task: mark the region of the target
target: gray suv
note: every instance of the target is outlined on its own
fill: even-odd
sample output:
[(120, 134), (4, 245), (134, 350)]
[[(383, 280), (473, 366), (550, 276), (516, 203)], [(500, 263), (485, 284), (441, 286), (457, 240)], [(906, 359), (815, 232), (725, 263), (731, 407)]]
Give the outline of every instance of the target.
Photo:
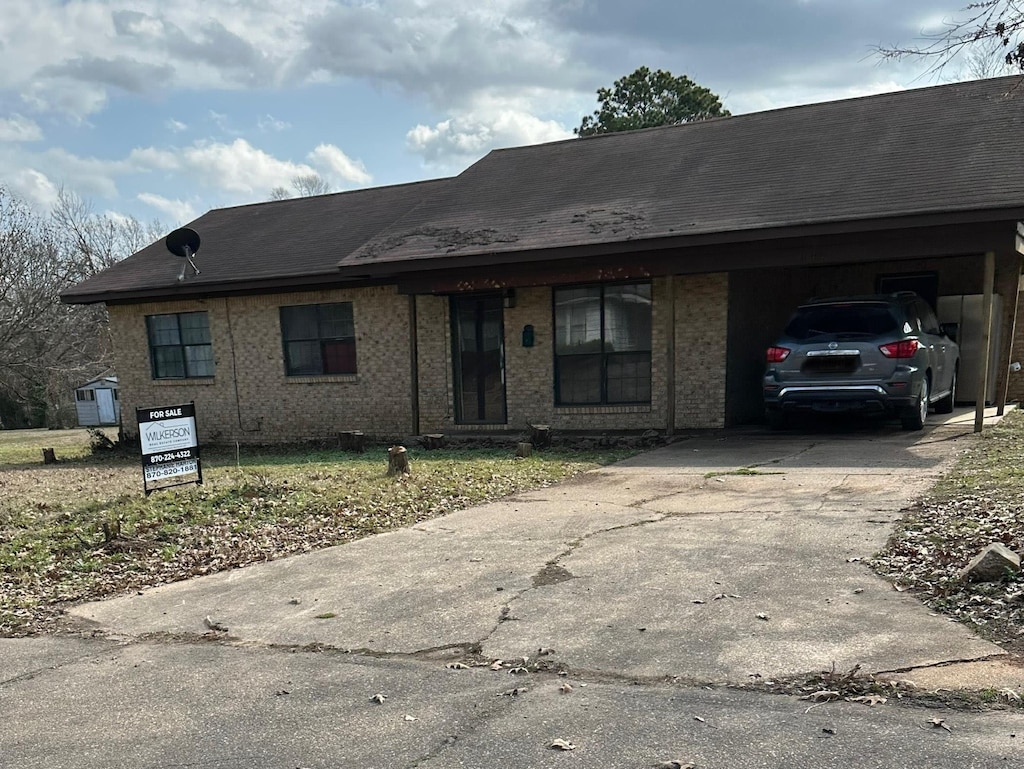
[(912, 291), (888, 295), (859, 296), (811, 301), (799, 307), (788, 323), (782, 335), (767, 351), (767, 366), (762, 385), (767, 420), (773, 428), (783, 427), (789, 415), (800, 412), (842, 412), (885, 413), (900, 417), (904, 430), (921, 430), (931, 404), (939, 414), (953, 411), (959, 360), (954, 328), (941, 327), (930, 305)]

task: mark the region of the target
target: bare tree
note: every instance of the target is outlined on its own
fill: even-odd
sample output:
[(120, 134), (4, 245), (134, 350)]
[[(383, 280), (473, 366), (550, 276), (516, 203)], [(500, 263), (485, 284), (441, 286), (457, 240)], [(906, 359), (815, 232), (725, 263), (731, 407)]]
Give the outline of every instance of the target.
[[(941, 71), (962, 53), (978, 51), (980, 56), (989, 55), (997, 65), (1003, 65), (1012, 73), (1024, 73), (1024, 4), (1019, 0), (980, 0), (970, 3), (961, 9), (959, 17), (947, 20), (942, 31), (922, 35), (922, 44), (915, 46), (878, 47), (877, 52), (883, 59), (900, 60), (909, 57), (918, 57), (932, 60), (932, 71)], [(968, 62), (968, 72), (979, 71), (979, 65)], [(985, 74), (999, 74), (998, 67), (994, 70), (984, 67)]]
[(111, 368), (106, 311), (101, 305), (70, 306), (60, 303), (59, 292), (122, 259), (156, 238), (159, 224), (143, 225), (131, 217), (94, 214), (80, 198), (63, 191), (50, 217), (37, 213), (8, 190), (0, 186), (0, 419), (12, 426), (66, 426), (71, 416), (71, 394), (74, 386)]
[(289, 199), (296, 196), (304, 197), (328, 194), (332, 191), (329, 183), (318, 174), (313, 173), (304, 175), (297, 175), (291, 179), (292, 191), (283, 186), (273, 187), (268, 200), (275, 201)]

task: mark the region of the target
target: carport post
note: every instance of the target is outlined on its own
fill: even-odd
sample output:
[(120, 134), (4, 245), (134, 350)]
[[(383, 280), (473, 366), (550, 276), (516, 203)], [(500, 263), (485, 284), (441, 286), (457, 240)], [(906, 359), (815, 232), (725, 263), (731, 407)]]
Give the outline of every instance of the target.
[(1024, 291), (1024, 280), (1022, 280), (1020, 256), (1024, 254), (1024, 222), (1017, 222), (1016, 227), (1015, 248), (1018, 255), (1017, 260), (1017, 286), (1016, 291), (1013, 295), (1013, 307), (1008, 346), (1009, 353), (1007, 370), (1004, 372), (1002, 393), (998, 403), (997, 416), (1003, 416), (1008, 393), (1013, 355), (1013, 347), (1016, 334), (1017, 318), (1021, 292)]
[(991, 338), (991, 330), (993, 299), (993, 289), (995, 270), (995, 253), (990, 251), (985, 254), (984, 279), (983, 317), (980, 362), (981, 370), (976, 393), (976, 403), (974, 433), (982, 433), (983, 426), (985, 405), (988, 388), (988, 379)]

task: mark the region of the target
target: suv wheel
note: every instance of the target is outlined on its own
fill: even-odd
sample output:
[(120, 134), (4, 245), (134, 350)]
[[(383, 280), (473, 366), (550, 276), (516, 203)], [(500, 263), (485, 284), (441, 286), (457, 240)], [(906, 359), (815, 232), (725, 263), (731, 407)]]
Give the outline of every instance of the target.
[(926, 376), (922, 381), (919, 396), (916, 406), (912, 407), (912, 411), (908, 411), (902, 418), (902, 426), (904, 430), (922, 430), (927, 416), (929, 402), (930, 384)]
[(956, 394), (957, 378), (957, 370), (954, 368), (949, 394), (935, 403), (935, 412), (941, 414), (949, 414), (954, 410), (954, 406)]

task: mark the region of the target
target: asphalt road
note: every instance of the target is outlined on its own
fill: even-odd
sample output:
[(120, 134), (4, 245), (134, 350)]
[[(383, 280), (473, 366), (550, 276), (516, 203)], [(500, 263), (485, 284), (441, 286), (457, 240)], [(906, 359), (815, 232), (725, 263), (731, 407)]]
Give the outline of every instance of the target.
[[(714, 434), (695, 437), (560, 485), (332, 549), (76, 608), (83, 636), (0, 640), (0, 766), (431, 767), (650, 766), (673, 758), (702, 767), (994, 767), (1024, 756), (1024, 712), (936, 710), (932, 699), (877, 704), (819, 703), (741, 688), (751, 682), (800, 678), (824, 670), (861, 666), (885, 679), (922, 680), (927, 688), (986, 687), (1024, 691), (1024, 670), (1005, 663), (1001, 651), (890, 588), (862, 564), (884, 542), (903, 506), (937, 480), (969, 436), (969, 425), (944, 424), (914, 435), (879, 426), (839, 432)], [(555, 738), (574, 744), (572, 751), (552, 750)], [(531, 672), (512, 673), (523, 655)], [(228, 629), (211, 633), (207, 616)], [(531, 669), (543, 648), (543, 671)]]

